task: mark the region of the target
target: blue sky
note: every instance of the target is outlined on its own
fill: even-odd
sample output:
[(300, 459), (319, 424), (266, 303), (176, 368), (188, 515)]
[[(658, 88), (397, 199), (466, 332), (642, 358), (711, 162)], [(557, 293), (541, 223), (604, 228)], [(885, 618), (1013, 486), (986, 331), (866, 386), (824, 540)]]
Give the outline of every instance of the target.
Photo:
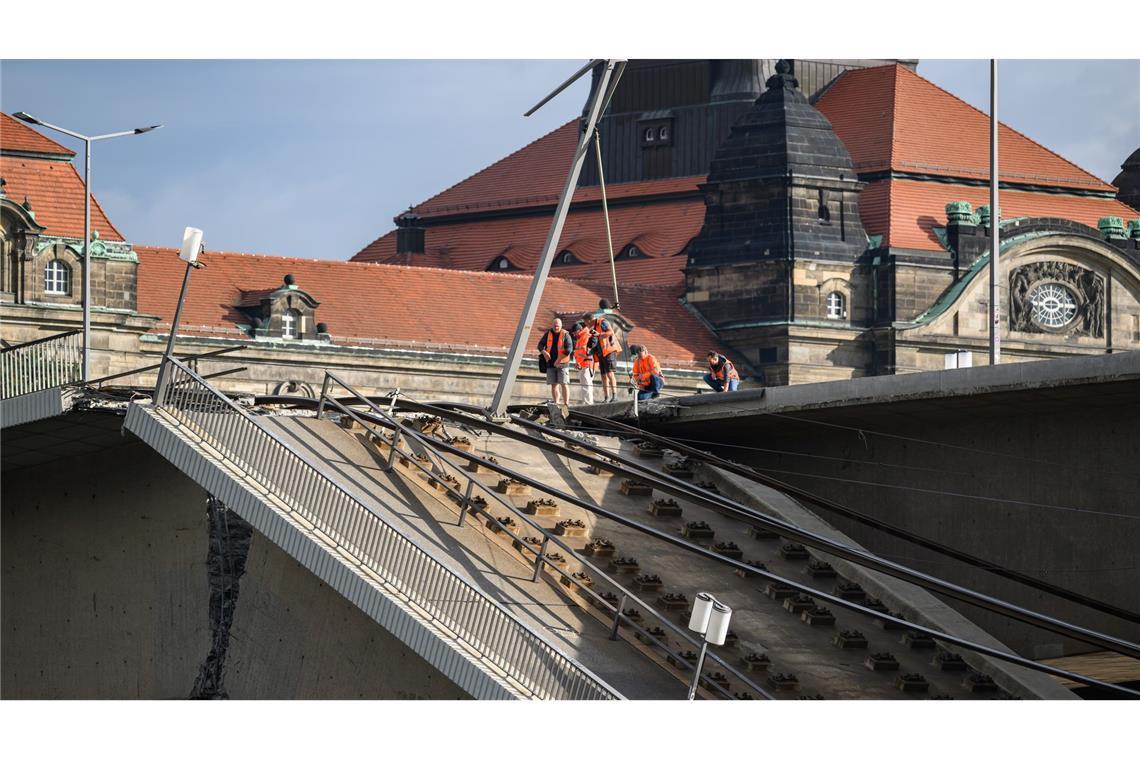
[[(319, 258), (345, 259), (393, 226), (391, 217), (530, 142), (578, 114), (586, 94), (582, 82), (527, 119), (521, 114), (580, 65), (580, 61), (26, 61), (10, 60), (0, 65), (0, 106), (6, 113), (21, 110), (88, 135), (162, 122), (164, 130), (95, 144), (94, 191), (124, 235), (135, 244), (177, 245), (186, 225), (204, 228), (209, 248)], [(1003, 121), (1109, 182), (1126, 156), (1140, 145), (1140, 61), (1006, 61), (1001, 64), (1000, 111)], [(922, 60), (918, 73), (986, 111), (988, 107), (988, 62)]]

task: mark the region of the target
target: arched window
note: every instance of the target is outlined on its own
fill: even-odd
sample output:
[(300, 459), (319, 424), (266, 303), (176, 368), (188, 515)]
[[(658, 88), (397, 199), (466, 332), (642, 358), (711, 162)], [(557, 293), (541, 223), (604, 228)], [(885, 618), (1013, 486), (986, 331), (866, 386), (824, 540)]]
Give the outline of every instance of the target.
[(69, 267), (62, 261), (56, 259), (51, 261), (46, 265), (44, 273), (44, 293), (54, 295), (70, 295), (71, 272)]
[(651, 127), (645, 129), (643, 136), (644, 143), (654, 142), (655, 138), (656, 130)]
[(657, 136), (660, 141), (669, 141), (669, 128), (667, 125), (663, 125), (658, 128)]
[(555, 257), (554, 264), (558, 266), (565, 265), (571, 265), (580, 263), (578, 259), (574, 256), (572, 252), (568, 250), (564, 250)]
[(300, 312), (294, 309), (289, 309), (282, 315), (282, 337), (286, 339), (297, 339), (299, 336), (301, 317)]
[(845, 298), (843, 294), (837, 291), (833, 291), (827, 296), (826, 303), (826, 315), (828, 320), (840, 320), (846, 318)]
[(619, 254), (618, 258), (632, 259), (641, 258), (646, 255), (634, 244), (628, 244)]

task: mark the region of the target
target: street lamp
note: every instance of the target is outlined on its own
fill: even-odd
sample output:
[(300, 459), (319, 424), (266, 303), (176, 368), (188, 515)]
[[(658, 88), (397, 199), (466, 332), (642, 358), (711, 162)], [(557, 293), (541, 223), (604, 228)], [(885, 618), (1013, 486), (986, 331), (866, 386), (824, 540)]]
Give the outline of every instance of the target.
[(706, 592), (701, 592), (696, 595), (688, 626), (692, 631), (702, 634), (702, 645), (695, 668), (692, 682), (688, 692), (688, 700), (694, 700), (704, 662), (708, 644), (723, 645), (728, 631), (732, 613), (732, 609), (715, 599), (713, 595)]
[(84, 240), (82, 253), (83, 263), (83, 317), (82, 378), (86, 383), (90, 376), (90, 287), (91, 271), (90, 262), (91, 226), (90, 208), (91, 186), (91, 143), (96, 141), (131, 135), (142, 134), (162, 127), (164, 125), (154, 125), (126, 131), (93, 136), (88, 136), (42, 121), (22, 111), (12, 115), (16, 118), (30, 124), (42, 126), (83, 141), (85, 145), (84, 177), (85, 205)]
[(191, 269), (205, 266), (197, 260), (203, 250), (203, 230), (186, 226), (179, 254), (179, 258), (187, 263), (173, 321), (171, 327), (153, 398), (155, 407), (162, 406), (170, 368), (170, 361), (173, 357), (174, 345), (187, 292)]

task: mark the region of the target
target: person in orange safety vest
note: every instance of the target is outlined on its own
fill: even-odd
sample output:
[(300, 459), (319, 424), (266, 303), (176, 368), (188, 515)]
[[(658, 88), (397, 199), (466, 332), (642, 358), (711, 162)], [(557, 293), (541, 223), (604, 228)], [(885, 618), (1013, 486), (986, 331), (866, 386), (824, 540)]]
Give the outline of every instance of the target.
[[(619, 358), (622, 348), (609, 321), (602, 316), (597, 316), (587, 313), (582, 318), (597, 339), (597, 348), (595, 352), (598, 372), (602, 378), (604, 402), (616, 401), (617, 392), (616, 363)], [(600, 303), (600, 307), (604, 310), (610, 306), (604, 299)]]
[(645, 345), (631, 346), (634, 358), (631, 375), (637, 394), (638, 401), (659, 397), (661, 388), (665, 385), (659, 361), (648, 351)]
[(594, 376), (597, 366), (597, 359), (595, 355), (597, 348), (597, 340), (585, 322), (581, 321), (575, 324), (571, 334), (574, 341), (574, 361), (578, 369), (578, 375), (582, 390), (583, 402), (588, 405), (593, 404), (593, 384)]
[(714, 351), (709, 351), (707, 356), (710, 372), (703, 377), (705, 381), (715, 392), (738, 391), (741, 379), (733, 363), (724, 356)]
[(569, 366), (573, 353), (573, 347), (569, 332), (563, 329), (561, 318), (555, 318), (550, 329), (544, 333), (538, 344), (538, 349), (546, 369), (547, 381), (551, 388), (552, 401), (568, 408), (569, 396)]

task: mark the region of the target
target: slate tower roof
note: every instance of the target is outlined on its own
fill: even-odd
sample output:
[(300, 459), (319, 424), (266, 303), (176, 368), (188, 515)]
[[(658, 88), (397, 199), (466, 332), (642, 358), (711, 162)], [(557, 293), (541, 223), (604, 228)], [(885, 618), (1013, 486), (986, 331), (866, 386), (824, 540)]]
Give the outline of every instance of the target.
[(1136, 148), (1129, 156), (1121, 166), (1122, 170), (1113, 181), (1118, 190), (1116, 198), (1134, 208), (1140, 208), (1140, 148)]
[(689, 266), (699, 266), (771, 259), (785, 259), (805, 255), (849, 262), (866, 248), (866, 237), (858, 217), (857, 196), (860, 187), (850, 155), (828, 120), (807, 101), (788, 62), (777, 63), (777, 73), (766, 81), (767, 89), (733, 126), (729, 136), (717, 151), (704, 186), (706, 209), (705, 223), (690, 251)]

